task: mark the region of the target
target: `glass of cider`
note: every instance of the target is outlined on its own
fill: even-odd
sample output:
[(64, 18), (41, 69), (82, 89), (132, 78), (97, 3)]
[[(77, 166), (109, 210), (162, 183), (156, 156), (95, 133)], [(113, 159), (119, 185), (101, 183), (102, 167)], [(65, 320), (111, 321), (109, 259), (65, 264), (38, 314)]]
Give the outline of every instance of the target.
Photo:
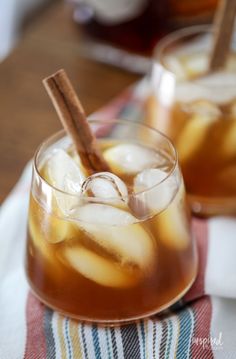
[(235, 38), (233, 38), (230, 50), (224, 67), (217, 71), (209, 72), (208, 69), (213, 38), (211, 30), (205, 26), (198, 26), (177, 31), (164, 38), (157, 47), (155, 53), (155, 60), (152, 72), (153, 95), (149, 99), (149, 114), (147, 123), (165, 133), (174, 143), (178, 153), (179, 160), (193, 212), (205, 216), (223, 214), (236, 214), (236, 48)]
[(69, 138), (63, 130), (44, 142), (36, 153), (34, 160), (28, 223), (28, 235), (26, 261), (26, 273), (33, 292), (46, 305), (66, 315), (80, 320), (106, 324), (126, 323), (155, 314), (165, 309), (180, 299), (193, 283), (197, 270), (197, 258), (195, 244), (191, 235), (189, 210), (186, 203), (184, 186), (174, 147), (166, 137), (157, 131), (144, 125), (125, 120), (103, 121), (90, 120), (90, 124), (105, 159), (110, 167), (111, 172), (89, 173), (84, 167)]

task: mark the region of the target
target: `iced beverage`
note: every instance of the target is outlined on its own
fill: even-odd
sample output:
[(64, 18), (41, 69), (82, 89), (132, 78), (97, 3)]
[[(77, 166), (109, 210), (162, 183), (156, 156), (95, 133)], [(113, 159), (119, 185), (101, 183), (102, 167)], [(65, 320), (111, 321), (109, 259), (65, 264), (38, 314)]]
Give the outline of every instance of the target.
[[(195, 246), (191, 236), (189, 215), (185, 200), (185, 191), (181, 174), (179, 170), (174, 149), (169, 140), (156, 131), (139, 124), (117, 120), (110, 123), (92, 122), (93, 128), (97, 131), (99, 144), (104, 156), (112, 171), (90, 174), (83, 166), (70, 141), (63, 131), (53, 136), (43, 144), (35, 156), (29, 212), (26, 269), (29, 282), (34, 293), (48, 306), (70, 316), (81, 320), (107, 323), (126, 322), (151, 315), (168, 307), (179, 299), (191, 285), (196, 275), (197, 265)], [(145, 134), (149, 141), (140, 140), (140, 133)]]
[(212, 38), (211, 33), (202, 28), (190, 28), (172, 34), (164, 39), (157, 49), (156, 57), (159, 62), (154, 65), (152, 76), (154, 87), (154, 95), (149, 100), (150, 117), (148, 123), (162, 131), (172, 139), (176, 147), (186, 186), (187, 192), (191, 201), (193, 212), (205, 215), (228, 213), (236, 213), (236, 56), (233, 45), (224, 68), (214, 73), (207, 73)]

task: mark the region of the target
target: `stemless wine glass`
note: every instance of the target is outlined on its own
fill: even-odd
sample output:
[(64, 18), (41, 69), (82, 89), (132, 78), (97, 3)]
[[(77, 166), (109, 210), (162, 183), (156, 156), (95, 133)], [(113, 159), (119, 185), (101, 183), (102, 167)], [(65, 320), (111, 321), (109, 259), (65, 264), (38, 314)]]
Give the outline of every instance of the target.
[(191, 203), (193, 212), (200, 215), (236, 214), (236, 67), (235, 36), (225, 66), (215, 73), (207, 73), (212, 43), (212, 33), (209, 27), (199, 26), (181, 30), (171, 34), (163, 39), (156, 48), (152, 76), (154, 94), (149, 103), (150, 115), (148, 123), (168, 135), (173, 141), (176, 147), (186, 186), (187, 193)]
[[(90, 124), (98, 138), (98, 142), (105, 158), (114, 174), (104, 173), (93, 175), (86, 179), (86, 172), (79, 160), (70, 139), (61, 131), (44, 142), (36, 153), (33, 166), (33, 174), (29, 209), (26, 271), (29, 283), (36, 296), (48, 306), (64, 314), (77, 319), (107, 324), (123, 323), (145, 317), (161, 311), (177, 301), (189, 289), (195, 278), (197, 269), (197, 260), (195, 244), (191, 236), (190, 219), (185, 200), (185, 191), (174, 148), (170, 141), (159, 132), (144, 125), (123, 120), (105, 121), (91, 120)], [(79, 186), (79, 167), (83, 173), (83, 184)], [(88, 184), (89, 192), (84, 190)], [(101, 197), (95, 195), (99, 192)]]

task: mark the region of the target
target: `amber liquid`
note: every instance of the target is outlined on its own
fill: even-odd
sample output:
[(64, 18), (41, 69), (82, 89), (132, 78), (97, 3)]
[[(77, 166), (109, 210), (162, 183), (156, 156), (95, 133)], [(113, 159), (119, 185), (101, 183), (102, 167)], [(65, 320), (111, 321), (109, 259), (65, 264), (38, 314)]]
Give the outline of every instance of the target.
[[(40, 203), (40, 198), (36, 199), (32, 192), (30, 202), (26, 269), (29, 282), (35, 294), (48, 306), (72, 317), (84, 320), (109, 323), (120, 321), (124, 322), (147, 316), (160, 311), (179, 299), (191, 285), (196, 275), (196, 257), (195, 248), (192, 242), (189, 220), (186, 216), (186, 205), (184, 196), (183, 183), (178, 192), (170, 205), (162, 212), (145, 220), (129, 225), (128, 231), (145, 231), (148, 238), (147, 251), (142, 254), (143, 259), (140, 264), (132, 261), (132, 252), (129, 260), (123, 261), (117, 255), (102, 247), (80, 228), (79, 223), (56, 216), (45, 209)], [(65, 253), (73, 253), (78, 247), (109, 263), (112, 272), (113, 267), (125, 276), (118, 285), (103, 285), (96, 280), (96, 272), (94, 281), (80, 273), (67, 259)], [(118, 233), (123, 233), (120, 227), (112, 227)], [(124, 181), (130, 185), (131, 179), (122, 177)], [(113, 274), (105, 272), (104, 277)]]
[[(235, 203), (236, 193), (236, 123), (235, 100), (219, 105), (214, 105), (214, 112), (219, 110), (219, 113), (211, 113), (212, 107), (208, 108), (208, 101), (204, 100), (197, 100), (190, 104), (177, 103), (171, 108), (164, 108), (161, 104), (157, 104), (159, 113), (164, 114), (162, 121), (157, 119), (155, 126), (160, 129), (161, 122), (165, 122), (165, 127), (164, 131), (173, 141), (179, 154), (179, 159), (188, 195), (193, 203), (199, 202), (203, 207), (206, 214), (214, 214), (232, 212), (236, 213), (236, 207)], [(201, 111), (192, 111), (191, 107), (198, 109), (200, 105)]]

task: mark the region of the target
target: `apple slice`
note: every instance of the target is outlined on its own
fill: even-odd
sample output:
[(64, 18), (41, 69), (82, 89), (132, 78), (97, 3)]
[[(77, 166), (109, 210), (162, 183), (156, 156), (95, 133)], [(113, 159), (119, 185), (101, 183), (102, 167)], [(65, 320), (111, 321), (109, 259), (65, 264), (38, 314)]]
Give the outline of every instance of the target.
[(189, 244), (190, 240), (190, 232), (188, 223), (186, 221), (184, 209), (181, 203), (185, 197), (185, 192), (183, 182), (175, 198), (166, 210), (157, 216), (156, 221), (156, 226), (160, 235), (160, 239), (164, 245), (171, 249), (176, 250), (183, 250), (187, 248)]
[(109, 287), (120, 288), (124, 288), (134, 286), (137, 282), (137, 277), (134, 273), (130, 272), (116, 263), (108, 259), (104, 258), (93, 252), (81, 246), (74, 247), (66, 247), (63, 251), (63, 257), (72, 268), (88, 279), (100, 285)]

